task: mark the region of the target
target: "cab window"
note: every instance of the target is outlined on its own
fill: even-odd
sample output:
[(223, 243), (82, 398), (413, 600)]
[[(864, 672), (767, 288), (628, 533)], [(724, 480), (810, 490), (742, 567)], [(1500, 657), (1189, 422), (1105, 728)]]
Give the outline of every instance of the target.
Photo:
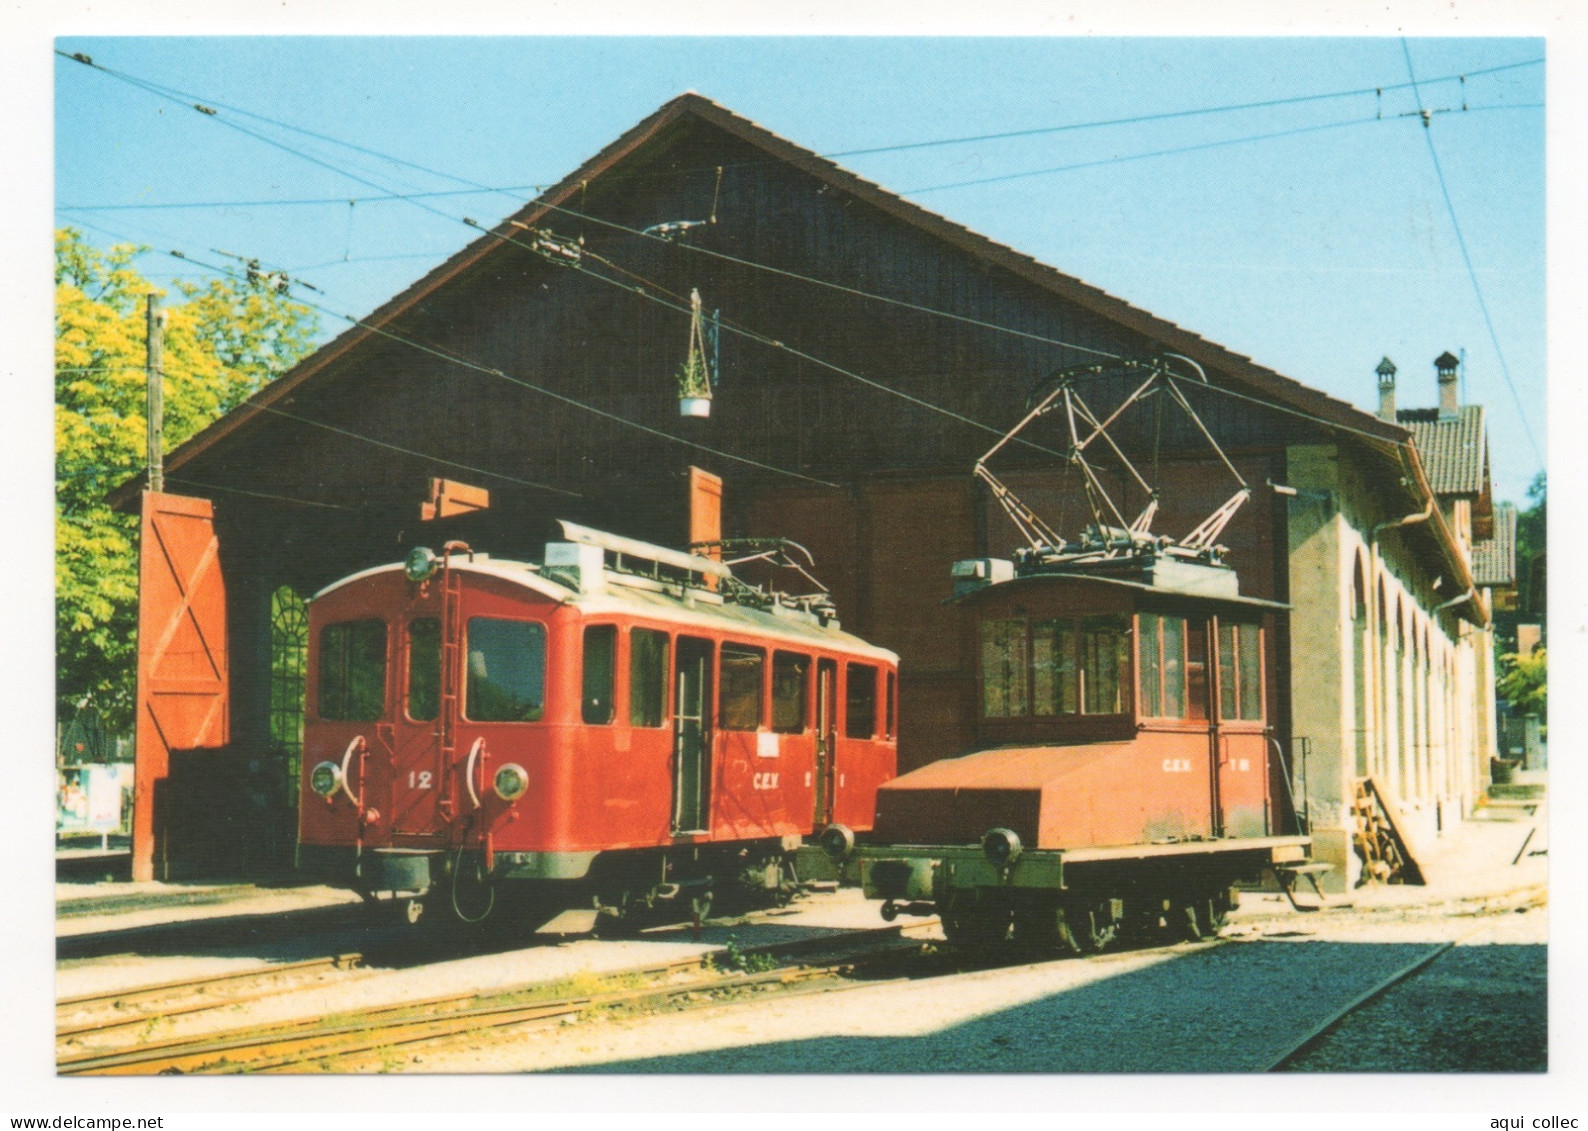
[(473, 721), (529, 722), (542, 718), (545, 680), (545, 629), (540, 623), (488, 618), (473, 618), (468, 621), (466, 648), (468, 657), (465, 708), (466, 717)]
[(329, 625), (322, 630), (320, 642), (318, 702), (320, 719), (346, 721), (374, 721), (384, 716), (386, 673), (386, 624), (377, 618)]

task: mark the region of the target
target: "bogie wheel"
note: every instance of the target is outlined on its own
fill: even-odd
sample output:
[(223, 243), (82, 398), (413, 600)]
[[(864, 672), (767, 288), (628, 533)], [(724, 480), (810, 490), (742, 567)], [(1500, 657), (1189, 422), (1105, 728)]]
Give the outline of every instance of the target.
[(1220, 894), (1199, 896), (1175, 909), (1172, 920), (1180, 929), (1181, 936), (1186, 940), (1195, 941), (1214, 938), (1227, 924), (1229, 908), (1227, 899)]
[(973, 952), (985, 952), (1001, 946), (1009, 936), (1011, 925), (1011, 915), (1007, 909), (990, 906), (970, 906), (970, 907), (941, 911), (940, 919), (944, 933), (950, 943), (960, 949)]
[(1022, 948), (1037, 953), (1061, 952), (1081, 954), (1081, 947), (1069, 928), (1064, 910), (1057, 907), (1044, 907), (1018, 910), (1014, 913), (1013, 932), (1015, 942)]
[(1109, 901), (1083, 901), (1067, 904), (1063, 910), (1064, 927), (1071, 947), (1078, 953), (1097, 953), (1112, 944), (1117, 934), (1119, 922)]

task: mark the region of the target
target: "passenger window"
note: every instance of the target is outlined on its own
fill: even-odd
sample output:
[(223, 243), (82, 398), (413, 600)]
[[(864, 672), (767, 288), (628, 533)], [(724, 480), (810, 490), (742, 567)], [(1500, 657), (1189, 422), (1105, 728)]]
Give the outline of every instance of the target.
[(806, 706), (810, 659), (806, 656), (776, 651), (773, 658), (772, 706), (772, 730), (782, 733), (802, 733), (806, 724)]
[(320, 643), (318, 700), (319, 718), (328, 720), (349, 721), (376, 721), (385, 713), (384, 697), (386, 678), (386, 624), (378, 618), (327, 625), (322, 631)]
[(439, 715), (440, 681), (440, 639), (439, 620), (435, 618), (420, 618), (409, 623), (407, 647), (408, 674), (406, 710), (409, 719), (416, 722), (432, 721)]
[(636, 628), (630, 633), (629, 696), (629, 720), (632, 726), (659, 727), (664, 724), (667, 681), (669, 638), (665, 632)]
[(725, 729), (751, 731), (759, 729), (762, 719), (763, 670), (765, 665), (765, 650), (735, 644), (724, 644), (721, 649), (720, 699), (720, 725)]
[(616, 625), (596, 625), (587, 627), (584, 632), (582, 706), (582, 721), (591, 725), (605, 725), (611, 723), (614, 717), (613, 697), (615, 681)]
[(846, 720), (845, 733), (848, 738), (870, 739), (875, 735), (877, 714), (876, 706), (878, 668), (869, 665), (849, 664), (847, 668)]
[(537, 722), (542, 717), (545, 675), (545, 629), (540, 623), (487, 618), (471, 618), (467, 627), (468, 670), (465, 708), (470, 721)]

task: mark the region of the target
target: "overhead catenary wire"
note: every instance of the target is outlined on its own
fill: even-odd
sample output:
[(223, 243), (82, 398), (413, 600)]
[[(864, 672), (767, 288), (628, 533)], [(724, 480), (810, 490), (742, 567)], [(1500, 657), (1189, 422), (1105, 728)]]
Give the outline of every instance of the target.
[[(824, 367), (877, 389), (892, 394), (918, 406), (947, 416), (996, 435), (1002, 435), (1002, 430), (972, 419), (881, 382), (860, 375), (789, 346), (776, 339), (735, 327), (724, 321), (723, 326), (732, 332), (753, 338), (763, 344), (784, 350), (801, 359)], [(534, 384), (510, 377), (506, 374), (488, 367), (479, 367), (486, 372), (492, 372), (499, 376), (551, 396), (649, 432), (734, 461), (800, 478), (827, 486), (836, 485), (812, 477), (711, 448), (676, 436), (600, 410), (571, 398), (566, 398)], [(359, 175), (341, 169), (312, 155), (305, 154), (283, 143), (220, 117), (208, 104), (194, 103), (193, 108), (211, 118), (284, 151), (295, 154), (316, 164), (375, 188), (383, 187)], [(152, 91), (161, 97), (187, 106), (178, 95), (155, 89), (148, 83), (118, 74), (89, 61), (88, 65)], [(454, 217), (421, 201), (414, 200), (414, 205), (444, 218), (483, 230), (487, 230), (467, 219)], [(349, 316), (338, 312), (330, 312), (335, 316), (351, 321), (356, 325), (379, 332), (385, 332), (372, 324), (353, 319)], [(1056, 343), (1102, 356), (1113, 357), (1110, 353), (1068, 343)], [(518, 243), (510, 237), (501, 233), (492, 233), (511, 243)], [(660, 302), (641, 289), (634, 289), (637, 294)], [(1037, 445), (1030, 445), (1054, 455), (1061, 454)], [(604, 280), (622, 286), (628, 286), (613, 280)], [(519, 244), (529, 250), (535, 250), (527, 245)], [(605, 277), (586, 272), (597, 278)], [(438, 356), (446, 356), (438, 351)], [(70, 59), (76, 56), (66, 55)], [(305, 301), (299, 296), (298, 301)]]
[[(816, 155), (825, 159), (892, 153), (1164, 121), (1373, 95), (1381, 100), (1383, 93), (1410, 88), (1413, 83), (1393, 83), (1256, 101), (1191, 108), (1015, 130), (829, 151)], [(190, 102), (207, 114), (218, 108), (435, 176), (472, 186), (464, 190), (391, 195), (359, 201), (431, 196), (466, 195), (476, 192), (510, 195), (522, 190), (542, 191), (554, 182), (516, 186), (487, 186), (473, 180), (229, 104), (122, 72), (81, 54), (56, 49), (56, 54), (148, 90)], [(1545, 58), (1534, 58), (1420, 80), (1423, 86), (1452, 81), (1465, 85), (1465, 80), (1544, 64)], [(745, 161), (707, 167), (674, 169), (624, 175), (629, 179), (679, 176), (715, 170), (720, 180), (722, 172), (771, 162), (770, 157), (764, 161)], [(268, 206), (272, 204), (341, 204), (345, 197), (297, 201), (260, 201), (240, 203), (236, 206)], [(155, 204), (104, 207), (202, 207), (227, 206), (225, 201), (211, 205)]]
[[(1118, 356), (1111, 352), (997, 324), (854, 288), (689, 244), (675, 242), (657, 234), (637, 229), (546, 201), (526, 201), (504, 190), (496, 190), (455, 174), (438, 170), (352, 143), (235, 107), (227, 107), (235, 112), (322, 140), (345, 146), (359, 152), (387, 159), (399, 164), (468, 185), (481, 191), (499, 191), (517, 201), (562, 213), (635, 236), (666, 242), (698, 254), (703, 254), (741, 265), (877, 301), (1031, 340), (1077, 350), (1110, 359)], [(1143, 120), (1159, 117), (1186, 117), (1197, 113), (1260, 108), (1266, 105), (1277, 105), (1297, 101), (1316, 101), (1321, 99), (1364, 95), (1370, 93), (1381, 96), (1384, 91), (1412, 87), (1413, 83), (1406, 83), (1304, 96), (1291, 99), (1270, 100), (1264, 103), (1245, 103), (1199, 110), (1167, 112), (1163, 115), (1148, 115)], [(1057, 172), (1112, 163), (1231, 145), (1243, 140), (1263, 140), (1269, 137), (1287, 136), (1292, 132), (1308, 132), (1351, 124), (1366, 124), (1380, 119), (1374, 118), (1348, 123), (1336, 123), (1244, 139), (1229, 140), (1141, 155), (1130, 155), (1101, 162), (1061, 167), (1051, 171)], [(149, 81), (128, 76), (84, 57), (57, 50), (57, 54), (76, 61), (175, 101), (200, 97)], [(1461, 81), (1464, 87), (1466, 78), (1518, 69), (1541, 64), (1545, 60), (1537, 58), (1444, 76), (1424, 82)], [(925, 192), (999, 180), (1038, 175), (1042, 170), (985, 179), (933, 186), (913, 191)], [(217, 116), (211, 107), (226, 105), (209, 99), (202, 104), (194, 103), (194, 108), (236, 128), (243, 129)], [(456, 221), (460, 218), (421, 204), (430, 213)], [(1129, 120), (1117, 119), (1098, 123), (1083, 123), (1078, 125), (1123, 124)], [(947, 139), (951, 141), (987, 140), (993, 134), (971, 138)], [(279, 142), (271, 143), (288, 152), (297, 152)], [(367, 185), (374, 184), (353, 174), (345, 174)], [(322, 166), (333, 168), (317, 158), (307, 157)], [(1055, 131), (1077, 127), (1063, 126), (1051, 128)], [(852, 154), (857, 151), (844, 151), (830, 156)], [(242, 130), (251, 136), (260, 136), (254, 131)], [(911, 143), (907, 148), (923, 143)], [(722, 167), (716, 166), (719, 175)], [(346, 198), (334, 198), (338, 202)]]
[(1424, 108), (1406, 38), (1402, 36), (1401, 45), (1412, 87), (1422, 119), (1423, 133), (1441, 192), (1472, 287), (1505, 381), (1516, 408), (1523, 431), (1535, 457), (1541, 466), (1545, 462), (1542, 452), (1535, 438), (1502, 349), (1470, 255), (1448, 187), (1433, 138), (1429, 118)]
[[(988, 329), (1040, 341), (1059, 346), (1091, 353), (1110, 358), (1116, 357), (1117, 355), (1078, 344), (1014, 329), (956, 314), (910, 303), (907, 301), (874, 294), (827, 281), (807, 276), (732, 256), (726, 254), (684, 243), (677, 243), (610, 221), (581, 212), (571, 208), (546, 201), (530, 201), (527, 203), (546, 210), (562, 213), (643, 238), (656, 239), (660, 242), (668, 242), (677, 247), (694, 252), (713, 256), (749, 267), (765, 270), (774, 273), (828, 287), (858, 296), (872, 299), (895, 305), (917, 309), (922, 312), (946, 317), (954, 320), (978, 325)], [(897, 392), (890, 387), (862, 377), (810, 355), (804, 355), (781, 342), (766, 336), (760, 336), (764, 344), (787, 350), (792, 353), (814, 363), (834, 370), (882, 389)], [(1221, 392), (1238, 397), (1251, 403), (1263, 405), (1306, 419), (1315, 419), (1308, 414), (1280, 405), (1262, 398), (1252, 397), (1218, 386), (1211, 386)], [(1331, 427), (1336, 427), (1348, 433), (1353, 433), (1370, 440), (1381, 443), (1386, 442), (1385, 437), (1343, 424), (1331, 424)], [(1483, 71), (1470, 71), (1464, 73), (1469, 76), (1533, 65), (1543, 60), (1530, 60), (1513, 64), (1509, 64)], [(420, 207), (446, 219), (467, 223), (478, 230), (490, 231), (481, 225), (473, 223), (465, 218), (454, 217), (437, 209), (426, 206), (421, 203)], [(330, 168), (334, 171), (341, 172), (353, 179), (377, 188), (382, 188), (383, 186), (373, 184), (356, 175), (340, 170), (317, 158), (300, 154), (315, 163)], [(339, 312), (326, 311), (334, 316), (377, 332), (381, 332), (378, 328)], [(205, 110), (206, 114), (225, 124), (229, 124), (252, 136), (258, 136), (256, 131), (250, 131), (238, 126), (234, 123), (226, 123), (225, 119)], [(425, 170), (440, 176), (444, 176), (471, 185), (476, 184), (454, 174), (440, 173), (434, 170)], [(125, 76), (89, 61), (88, 65), (120, 79)], [(585, 272), (590, 276), (615, 285), (628, 286), (595, 273)], [(272, 139), (265, 139), (276, 147), (288, 152), (296, 152), (292, 148)], [(511, 237), (499, 232), (490, 232), (497, 237), (509, 243), (517, 243)], [(950, 412), (928, 402), (918, 401), (922, 406), (931, 408), (935, 411)], [(997, 430), (967, 419), (967, 422), (989, 431), (1001, 433)], [(298, 129), (269, 119), (264, 119), (258, 115), (250, 115), (290, 129)], [(390, 159), (421, 169), (426, 168), (397, 158)], [(659, 301), (654, 295), (647, 294), (642, 290), (636, 290), (644, 297)], [(373, 151), (347, 143), (353, 148), (374, 154)], [(1376, 90), (1381, 88), (1367, 88), (1360, 91), (1340, 93), (1366, 93), (1368, 89)], [(129, 77), (125, 79), (135, 85), (145, 85)], [(475, 185), (481, 191), (491, 191), (488, 186)], [(63, 52), (57, 52), (69, 58), (76, 57)], [(1453, 75), (1445, 78), (1455, 79), (1461, 76)], [(337, 197), (337, 201), (345, 201), (346, 197)], [(314, 135), (331, 140), (326, 135)], [(1395, 89), (1392, 85), (1381, 89)], [(1402, 444), (1406, 441), (1389, 441)], [(660, 435), (671, 436), (667, 432)], [(80, 58), (79, 62), (88, 62)], [(169, 95), (161, 95), (165, 97), (174, 97)], [(312, 131), (302, 131), (306, 133), (312, 133)]]
[[(624, 426), (728, 460), (826, 487), (838, 487), (835, 483), (690, 440), (608, 411), (478, 362), (299, 296), (294, 296), (296, 301), (354, 326), (467, 369), (498, 378)], [(194, 257), (173, 252), (168, 253), (205, 269), (241, 281), (239, 277), (223, 268), (202, 262)], [(245, 401), (235, 411), (257, 409), (296, 419), (303, 419), (272, 406)], [(357, 433), (347, 433), (357, 438), (388, 447), (394, 446)], [(407, 454), (442, 462), (453, 462), (397, 448)], [(526, 485), (577, 494), (542, 484), (521, 481)], [(304, 422), (339, 431), (336, 426), (305, 419)], [(511, 478), (481, 469), (466, 468), (484, 474)]]

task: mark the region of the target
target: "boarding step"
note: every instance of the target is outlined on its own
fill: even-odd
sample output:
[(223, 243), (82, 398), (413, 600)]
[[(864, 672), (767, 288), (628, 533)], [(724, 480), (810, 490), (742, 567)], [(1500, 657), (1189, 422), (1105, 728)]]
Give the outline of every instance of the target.
[[(1318, 878), (1332, 870), (1333, 865), (1326, 862), (1304, 862), (1274, 864), (1273, 871), (1287, 898), (1296, 911), (1319, 911), (1327, 900), (1318, 882)], [(1296, 881), (1305, 879), (1317, 896), (1317, 904), (1302, 904), (1297, 902), (1295, 892)]]

